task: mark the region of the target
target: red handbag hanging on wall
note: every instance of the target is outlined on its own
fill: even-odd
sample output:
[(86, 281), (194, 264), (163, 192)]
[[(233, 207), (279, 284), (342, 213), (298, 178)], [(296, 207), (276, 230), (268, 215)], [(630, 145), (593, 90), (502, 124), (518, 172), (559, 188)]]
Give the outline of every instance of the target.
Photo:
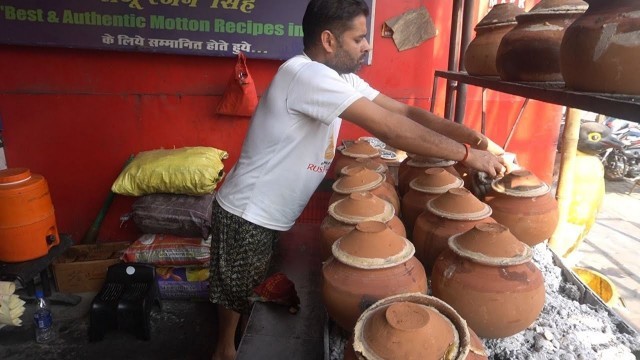
[(237, 63), (221, 100), (217, 108), (217, 113), (222, 115), (243, 116), (252, 116), (253, 113), (258, 103), (258, 98), (253, 80), (247, 68), (245, 55), (239, 51)]

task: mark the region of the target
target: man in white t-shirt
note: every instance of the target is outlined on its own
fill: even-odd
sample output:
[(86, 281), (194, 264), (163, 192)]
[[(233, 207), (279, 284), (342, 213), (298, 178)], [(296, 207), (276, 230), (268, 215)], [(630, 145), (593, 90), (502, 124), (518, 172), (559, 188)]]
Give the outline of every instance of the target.
[(234, 337), (240, 314), (249, 312), (251, 304), (248, 299), (252, 291), (265, 277), (277, 233), (291, 228), (324, 177), (333, 159), (342, 118), (358, 125), (391, 146), (419, 155), (461, 161), (467, 166), (494, 176), (505, 170), (501, 159), (493, 154), (502, 154), (502, 149), (477, 132), (416, 107), (409, 106), (385, 96), (354, 74), (367, 58), (370, 47), (366, 39), (368, 7), (362, 0), (311, 0), (303, 17), (304, 53), (285, 62), (279, 69), (256, 109), (238, 161), (229, 173), (217, 195), (217, 203), (214, 207), (211, 282), (211, 301), (218, 304), (219, 324), (218, 340), (213, 359), (231, 359), (235, 357)]

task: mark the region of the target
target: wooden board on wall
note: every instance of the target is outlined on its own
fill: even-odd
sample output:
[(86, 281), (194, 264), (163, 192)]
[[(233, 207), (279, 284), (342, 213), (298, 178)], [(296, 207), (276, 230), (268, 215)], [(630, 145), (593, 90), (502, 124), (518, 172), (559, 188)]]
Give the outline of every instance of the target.
[[(0, 43), (19, 45), (51, 46), (196, 55), (233, 57), (241, 51), (253, 58), (286, 60), (302, 52), (302, 19), (307, 2), (298, 0), (75, 0), (4, 0), (0, 6)], [(375, 0), (365, 0), (372, 11), (368, 24), (371, 29)]]

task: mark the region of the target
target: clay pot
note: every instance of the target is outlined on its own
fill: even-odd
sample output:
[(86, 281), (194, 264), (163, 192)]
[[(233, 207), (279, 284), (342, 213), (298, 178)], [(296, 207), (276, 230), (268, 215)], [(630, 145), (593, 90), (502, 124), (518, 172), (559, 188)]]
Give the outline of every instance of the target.
[(549, 238), (557, 227), (559, 214), (557, 200), (552, 196), (549, 186), (538, 178), (528, 170), (522, 169), (512, 172), (492, 182), (492, 191), (486, 196), (485, 201), (493, 210), (492, 217), (499, 223), (505, 225), (521, 241), (531, 246), (538, 244)]
[(470, 75), (487, 76), (498, 76), (498, 71), (496, 67), (496, 55), (501, 41), (504, 35), (515, 27), (517, 23), (515, 17), (525, 12), (514, 3), (496, 4), (489, 12), (475, 27), (476, 37), (471, 42), (465, 51), (464, 60), (465, 69)]
[(390, 203), (379, 198), (369, 192), (356, 192), (330, 205), (326, 216), (320, 226), (321, 250), (321, 255), (323, 259), (327, 259), (332, 254), (331, 249), (334, 242), (354, 229), (357, 224), (364, 221), (379, 221), (383, 222), (394, 232), (400, 236), (406, 237), (406, 232), (405, 227), (401, 220), (395, 215), (393, 207)]
[[(473, 192), (475, 191), (472, 186), (472, 182), (474, 181), (473, 177), (477, 172), (477, 171), (468, 167), (460, 162), (457, 162), (454, 166), (455, 170), (459, 173), (459, 177), (463, 180), (464, 187), (471, 191), (475, 196), (479, 196)], [(484, 200), (482, 198), (478, 197), (480, 200)]]
[(332, 204), (339, 200), (345, 198), (350, 194), (355, 192), (368, 191), (382, 199), (391, 203), (394, 208), (396, 214), (400, 214), (400, 200), (394, 187), (384, 180), (385, 176), (361, 166), (354, 166), (343, 171), (343, 176), (338, 179), (333, 183), (332, 188), (334, 192), (329, 200), (329, 204)]
[(466, 231), (481, 223), (495, 223), (494, 219), (490, 216), (492, 211), (490, 207), (479, 200), (465, 188), (454, 188), (428, 202), (426, 210), (417, 217), (413, 231), (412, 241), (416, 249), (416, 257), (421, 261), (428, 273), (430, 273), (437, 257), (443, 251), (447, 249), (449, 236)]
[(588, 10), (576, 20), (566, 29), (561, 46), (561, 69), (567, 88), (583, 91), (640, 95), (640, 23), (640, 19), (637, 15), (640, 11), (640, 3), (636, 0), (585, 0), (589, 5)]
[(423, 171), (423, 174), (412, 180), (409, 184), (410, 190), (403, 196), (402, 201), (403, 221), (407, 229), (413, 230), (416, 218), (424, 211), (429, 200), (434, 198), (452, 188), (462, 187), (463, 181), (444, 169), (440, 168), (430, 168)]
[(384, 359), (487, 359), (487, 354), (481, 341), (470, 329), (463, 318), (450, 306), (441, 300), (430, 296), (419, 294), (402, 294), (383, 299), (368, 308), (359, 318), (354, 331), (354, 349), (357, 356), (364, 360)]
[(472, 328), (468, 327), (470, 334), (471, 340), (469, 352), (465, 360), (488, 360), (488, 352), (484, 346), (483, 342), (478, 336)]
[(359, 315), (372, 304), (385, 297), (405, 293), (427, 293), (427, 278), (423, 267), (413, 255), (415, 250), (412, 244), (406, 239), (394, 233), (383, 222), (367, 221), (356, 225), (355, 229), (335, 242), (332, 248), (333, 257), (324, 263), (322, 270), (322, 296), (328, 315), (344, 330), (351, 332)]
[(398, 176), (398, 194), (403, 197), (410, 189), (409, 184), (412, 180), (423, 174), (425, 169), (434, 168), (443, 168), (457, 177), (459, 177), (459, 175), (453, 166), (457, 162), (453, 161), (445, 160), (412, 155), (406, 159), (406, 163), (400, 165)]
[(406, 153), (407, 156), (402, 160), (398, 166), (398, 178), (408, 170), (408, 163), (415, 155), (410, 153)]
[(380, 174), (385, 176), (385, 180), (395, 189), (395, 181), (393, 177), (389, 171), (389, 167), (384, 163), (372, 158), (356, 158), (354, 164), (347, 165), (340, 170), (340, 176), (344, 175), (348, 170), (354, 167), (359, 166), (363, 166), (368, 169), (376, 172)]
[(480, 224), (464, 233), (452, 236), (449, 240), (449, 248), (439, 256), (435, 264), (431, 281), (433, 295), (443, 300), (453, 307), (482, 338), (500, 338), (513, 335), (525, 329), (535, 321), (542, 310), (545, 299), (544, 276), (531, 260), (532, 256), (531, 248), (514, 237), (504, 225), (495, 224)]
[(380, 157), (380, 153), (378, 149), (374, 147), (368, 142), (364, 140), (356, 140), (350, 145), (344, 148), (338, 153), (334, 162), (334, 175), (336, 178), (340, 176), (342, 168), (349, 165), (359, 165), (356, 161), (358, 159), (369, 159), (383, 164), (383, 160)]
[(517, 25), (503, 37), (498, 49), (496, 60), (497, 69), (502, 80), (509, 81), (541, 82), (550, 81), (563, 81), (560, 69), (560, 45), (566, 28), (587, 9), (587, 4), (579, 0), (542, 0), (527, 13), (516, 16)]

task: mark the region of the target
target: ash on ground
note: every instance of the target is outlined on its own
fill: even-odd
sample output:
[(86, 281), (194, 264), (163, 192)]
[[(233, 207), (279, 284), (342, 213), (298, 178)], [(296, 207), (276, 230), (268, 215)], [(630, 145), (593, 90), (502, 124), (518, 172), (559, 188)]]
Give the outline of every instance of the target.
[[(581, 293), (577, 286), (563, 278), (562, 269), (555, 265), (552, 252), (548, 249), (547, 244), (543, 243), (534, 247), (534, 262), (542, 272), (545, 280), (546, 298), (544, 307), (539, 317), (531, 326), (519, 333), (510, 337), (498, 339), (483, 339), (491, 360), (545, 360), (549, 359), (570, 360), (589, 360), (593, 359), (610, 360), (636, 360), (636, 354), (640, 354), (640, 335), (634, 331), (620, 319), (603, 306), (597, 307), (579, 303)], [(342, 360), (346, 339), (346, 333), (330, 322), (329, 333), (329, 360)]]

